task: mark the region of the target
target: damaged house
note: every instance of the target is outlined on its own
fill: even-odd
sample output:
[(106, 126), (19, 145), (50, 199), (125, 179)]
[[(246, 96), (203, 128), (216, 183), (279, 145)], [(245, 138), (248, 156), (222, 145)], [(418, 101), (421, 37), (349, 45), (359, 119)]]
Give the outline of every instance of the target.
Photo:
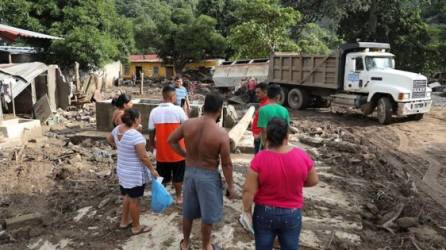
[[(15, 118), (17, 113), (25, 117), (32, 118), (40, 120), (39, 124), (47, 119), (58, 108), (65, 108), (70, 105), (71, 89), (71, 85), (65, 79), (60, 69), (57, 65), (47, 65), (44, 63), (36, 61), (37, 57), (37, 52), (42, 53), (41, 48), (23, 47), (16, 47), (12, 46), (18, 37), (23, 40), (50, 39), (63, 39), (47, 35), (0, 24), (0, 37), (2, 45), (0, 48), (0, 59), (2, 63), (0, 66), (0, 136), (10, 138), (21, 134), (19, 125), (25, 126), (27, 120)], [(28, 121), (32, 123), (36, 122), (32, 120)]]

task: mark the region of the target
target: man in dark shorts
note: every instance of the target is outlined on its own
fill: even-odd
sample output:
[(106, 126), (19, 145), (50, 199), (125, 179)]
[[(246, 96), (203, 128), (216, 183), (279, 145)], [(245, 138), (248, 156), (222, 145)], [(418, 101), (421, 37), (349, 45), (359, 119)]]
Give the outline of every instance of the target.
[[(174, 105), (176, 101), (176, 95), (175, 88), (169, 85), (164, 87), (162, 91), (163, 101), (160, 105), (151, 111), (149, 118), (149, 123), (148, 127), (150, 135), (149, 150), (152, 152), (154, 147), (156, 150), (157, 172), (163, 177), (163, 184), (166, 185), (172, 181), (176, 192), (176, 204), (182, 204), (182, 186), (185, 168), (185, 161), (184, 157), (176, 153), (170, 146), (167, 141), (167, 140), (171, 133), (187, 120), (187, 117), (184, 111), (181, 107)], [(184, 143), (182, 142), (182, 147), (184, 147)]]
[[(212, 225), (220, 221), (223, 215), (223, 188), (221, 176), (218, 170), (219, 160), (221, 160), (222, 170), (228, 187), (227, 192), (228, 197), (232, 199), (235, 193), (232, 175), (232, 163), (230, 157), (229, 137), (226, 131), (217, 125), (217, 122), (220, 117), (223, 103), (223, 98), (216, 94), (208, 94), (205, 98), (205, 102), (203, 108), (204, 116), (188, 120), (179, 128), (173, 132), (169, 138), (169, 143), (176, 152), (186, 158), (186, 167), (184, 183), (183, 224), (183, 232), (184, 238), (180, 244), (182, 249), (187, 249), (191, 246), (190, 239), (193, 219), (202, 218), (202, 243), (203, 249), (212, 249), (217, 247), (210, 242)], [(181, 147), (180, 142), (184, 138), (185, 141), (186, 151)]]

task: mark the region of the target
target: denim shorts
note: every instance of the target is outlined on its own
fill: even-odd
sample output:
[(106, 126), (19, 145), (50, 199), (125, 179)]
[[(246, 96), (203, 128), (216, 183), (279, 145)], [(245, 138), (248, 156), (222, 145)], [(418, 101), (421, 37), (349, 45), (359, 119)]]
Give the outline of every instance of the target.
[(191, 220), (201, 218), (203, 224), (214, 224), (220, 221), (223, 216), (223, 188), (220, 174), (219, 174), (218, 170), (210, 170), (202, 168), (190, 167), (186, 167), (183, 185), (183, 218)]
[(255, 235), (256, 250), (272, 250), (275, 236), (279, 237), (280, 249), (285, 250), (299, 250), (299, 238), (302, 224), (301, 209), (296, 208), (294, 209), (273, 207), (258, 205), (256, 205), (254, 210), (253, 219), (253, 224)]

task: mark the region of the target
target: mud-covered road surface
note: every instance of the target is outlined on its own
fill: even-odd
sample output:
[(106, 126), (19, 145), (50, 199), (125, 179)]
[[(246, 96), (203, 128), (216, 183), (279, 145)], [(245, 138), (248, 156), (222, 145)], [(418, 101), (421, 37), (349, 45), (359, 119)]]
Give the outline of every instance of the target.
[[(290, 143), (306, 150), (315, 161), (321, 182), (317, 187), (305, 189), (305, 206), (303, 212), (303, 228), (301, 236), (301, 249), (446, 249), (446, 97), (435, 96), (433, 109), (420, 121), (411, 121), (405, 118), (397, 119), (390, 125), (380, 125), (374, 117), (366, 117), (353, 111), (320, 109), (291, 112), (296, 133), (290, 135)], [(132, 237), (130, 230), (118, 230), (121, 204), (115, 171), (116, 152), (100, 138), (78, 140), (76, 135), (83, 131), (94, 129), (94, 119), (83, 119), (95, 116), (94, 105), (89, 104), (83, 108), (59, 112), (61, 123), (45, 128), (45, 138), (28, 141), (22, 147), (2, 149), (0, 153), (0, 243), (0, 249), (165, 249), (178, 249), (181, 237), (181, 208), (173, 206), (161, 215), (152, 213), (149, 206), (150, 187), (142, 201), (141, 221), (152, 228), (151, 232)], [(253, 238), (238, 223), (242, 202), (240, 196), (233, 200), (225, 200), (225, 217), (215, 228), (212, 239), (227, 249), (254, 249)], [(252, 154), (233, 154), (234, 172), (237, 189), (240, 195), (246, 171), (252, 158)], [(34, 215), (33, 219), (5, 228), (5, 221), (25, 215)], [(193, 248), (200, 249), (199, 220), (193, 230)], [(159, 90), (151, 90), (156, 96)]]

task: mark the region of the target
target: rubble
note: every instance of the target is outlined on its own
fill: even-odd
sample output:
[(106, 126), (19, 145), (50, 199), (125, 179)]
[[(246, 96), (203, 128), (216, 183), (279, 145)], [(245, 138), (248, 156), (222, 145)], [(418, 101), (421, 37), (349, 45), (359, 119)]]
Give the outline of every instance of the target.
[[(326, 247), (330, 249), (384, 249), (395, 245), (405, 250), (414, 248), (410, 235), (421, 249), (441, 249), (446, 243), (446, 231), (441, 223), (446, 220), (446, 212), (423, 191), (421, 182), (416, 179), (422, 177), (432, 163), (423, 157), (444, 162), (441, 139), (425, 135), (444, 131), (438, 128), (438, 119), (428, 117), (423, 120), (426, 131), (420, 129), (416, 123), (394, 124), (386, 128), (369, 124), (363, 120), (356, 122), (353, 116), (332, 116), (329, 112), (301, 111), (291, 125), (297, 129), (290, 136), (290, 143), (303, 147), (312, 156), (321, 181), (317, 188), (305, 190), (305, 207), (303, 211), (304, 228), (301, 237), (302, 248), (319, 249)], [(169, 208), (165, 215), (152, 215), (149, 210), (150, 189), (142, 200), (141, 223), (152, 226), (153, 233), (132, 237), (130, 232), (117, 230), (121, 205), (114, 161), (116, 157), (115, 151), (104, 142), (104, 136), (110, 131), (97, 132), (94, 119), (96, 112), (94, 104), (85, 104), (78, 107), (59, 110), (48, 119), (43, 139), (25, 140), (21, 158), (19, 153), (20, 148), (0, 151), (0, 220), (39, 212), (43, 221), (32, 226), (25, 224), (12, 230), (0, 227), (0, 249), (38, 249), (47, 247), (80, 249), (85, 248), (107, 249), (111, 248), (168, 249), (176, 247), (180, 237), (181, 210), (177, 207)], [(230, 249), (253, 249), (253, 242), (237, 221), (242, 201), (238, 198), (231, 201), (225, 200), (225, 216), (222, 223), (216, 226), (214, 238)], [(237, 192), (241, 192), (245, 174), (252, 155), (243, 154), (241, 149), (240, 154), (233, 154), (234, 176)], [(421, 144), (419, 132), (427, 142), (437, 139), (438, 145), (428, 148), (431, 152), (421, 155), (408, 150)], [(159, 98), (160, 83), (146, 83), (143, 98)], [(194, 240), (199, 238), (199, 227), (192, 233)], [(120, 86), (121, 90), (132, 93), (132, 87)], [(246, 131), (244, 135), (252, 144), (252, 135)], [(104, 91), (104, 97), (108, 98), (115, 93)], [(382, 225), (394, 218), (385, 230)], [(194, 241), (194, 248), (199, 248), (199, 239)], [(201, 100), (203, 96), (197, 95), (191, 99)], [(234, 106), (237, 112), (244, 108), (240, 106)], [(404, 203), (404, 207), (399, 215), (400, 205)]]
[(39, 225), (42, 221), (42, 215), (39, 213), (31, 213), (33, 214), (28, 214), (15, 217), (5, 220), (5, 227), (7, 230), (11, 230), (22, 227), (27, 226)]

